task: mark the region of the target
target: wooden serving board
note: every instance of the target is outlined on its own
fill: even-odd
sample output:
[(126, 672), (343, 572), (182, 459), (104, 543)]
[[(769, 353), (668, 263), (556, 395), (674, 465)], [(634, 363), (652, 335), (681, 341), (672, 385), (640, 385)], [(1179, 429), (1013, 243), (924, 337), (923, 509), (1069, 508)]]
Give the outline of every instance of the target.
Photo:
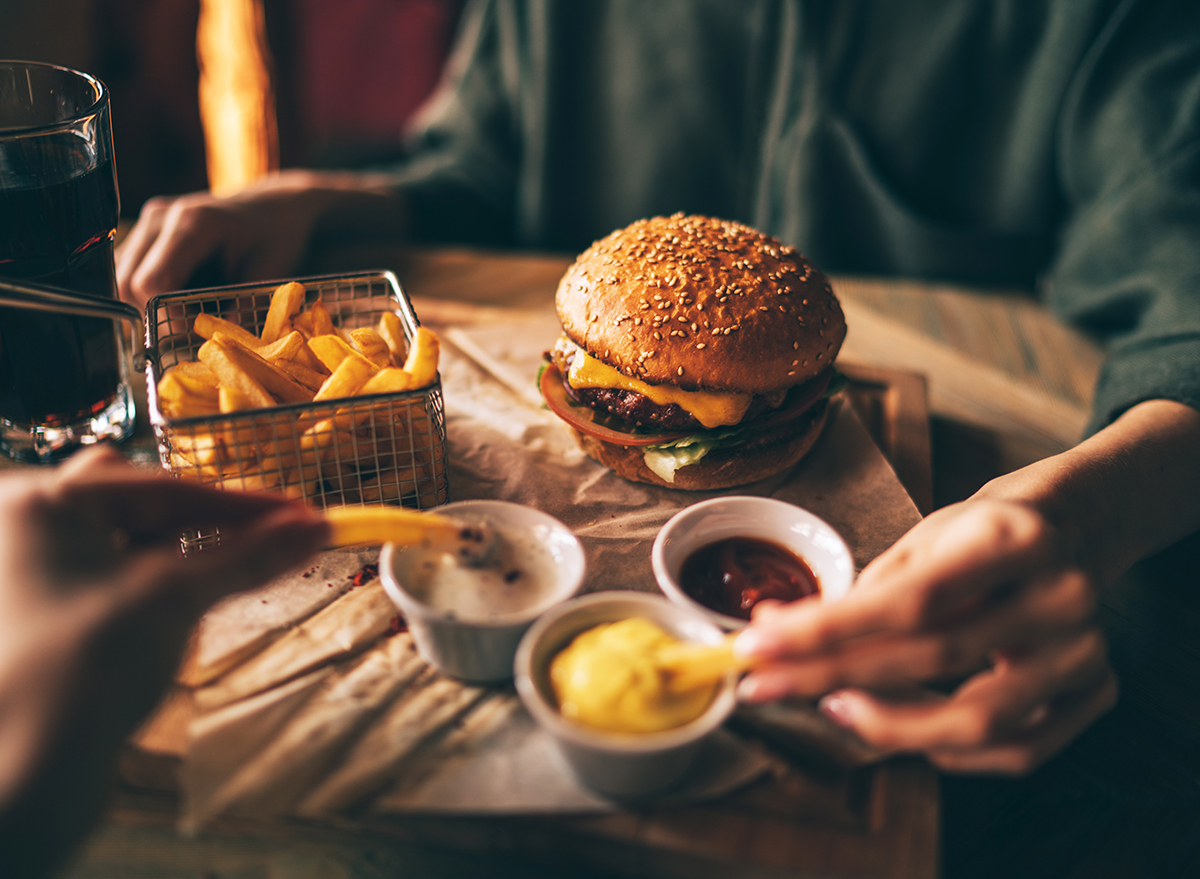
[[(775, 772), (733, 795), (703, 805), (578, 817), (437, 818), (370, 815), (324, 822), (283, 819), (267, 822), (222, 817), (211, 832), (310, 838), (315, 825), (332, 840), (381, 838), (535, 861), (566, 871), (586, 869), (604, 874), (639, 876), (902, 876), (933, 877), (937, 872), (938, 810), (936, 775), (925, 763), (909, 759), (849, 767), (836, 763), (811, 746), (811, 738), (775, 732), (770, 747), (781, 759)], [(847, 396), (919, 508), (927, 513), (931, 499), (929, 438), (923, 379), (906, 373), (841, 364), (852, 383)], [(123, 757), (120, 767), (121, 807), (108, 820), (138, 823), (145, 828), (148, 813), (170, 814), (177, 807), (178, 773), (188, 746), (187, 727), (194, 714), (192, 692), (182, 688), (173, 693)]]

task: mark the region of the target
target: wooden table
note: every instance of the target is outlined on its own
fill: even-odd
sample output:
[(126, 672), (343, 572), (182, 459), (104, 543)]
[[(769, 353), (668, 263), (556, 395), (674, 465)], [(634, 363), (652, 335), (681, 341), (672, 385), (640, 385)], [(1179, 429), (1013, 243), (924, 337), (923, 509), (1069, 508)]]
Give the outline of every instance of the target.
[[(945, 781), (943, 804), (944, 876), (1097, 876), (1154, 874), (1162, 864), (1189, 865), (1187, 844), (1200, 845), (1200, 746), (1200, 652), (1195, 649), (1200, 613), (1195, 548), (1179, 547), (1137, 568), (1105, 597), (1101, 611), (1123, 686), (1121, 706), (1030, 779)], [(851, 327), (843, 355), (861, 363), (920, 372), (927, 376), (933, 445), (932, 502), (935, 507), (963, 498), (992, 477), (1068, 447), (1082, 430), (1100, 354), (1085, 340), (1059, 326), (1034, 302), (1019, 293), (964, 291), (919, 284), (841, 278), (835, 284)], [(504, 857), (479, 856), (465, 837), (463, 851), (450, 851), (415, 833), (404, 839), (325, 826), (300, 835), (277, 827), (226, 823), (195, 843), (178, 839), (163, 803), (127, 795), (117, 802), (71, 875), (81, 877), (116, 875), (130, 864), (156, 865), (143, 875), (190, 876), (562, 875), (515, 840)], [(546, 302), (569, 259), (558, 256), (491, 254), (451, 249), (405, 251), (345, 248), (316, 257), (310, 271), (393, 268), (421, 309), (454, 310), (449, 300), (531, 307)], [(646, 861), (642, 875), (656, 875), (659, 865)]]

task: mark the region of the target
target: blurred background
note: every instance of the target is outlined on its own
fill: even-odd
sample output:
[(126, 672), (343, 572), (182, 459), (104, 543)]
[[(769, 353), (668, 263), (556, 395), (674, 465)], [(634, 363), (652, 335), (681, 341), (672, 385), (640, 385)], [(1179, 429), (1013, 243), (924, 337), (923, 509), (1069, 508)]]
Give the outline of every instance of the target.
[[(135, 219), (147, 197), (209, 188), (212, 156), (206, 154), (205, 127), (209, 127), (211, 153), (231, 140), (212, 113), (202, 120), (200, 93), (201, 71), (226, 73), (219, 81), (228, 90), (265, 85), (274, 113), (252, 112), (246, 126), (263, 128), (271, 144), (270, 167), (339, 167), (383, 160), (401, 155), (404, 125), (437, 84), (464, 0), (80, 0), (2, 0), (4, 25), (0, 30), (0, 58), (42, 61), (80, 69), (98, 76), (110, 89), (113, 131), (123, 219)], [(230, 36), (239, 21), (260, 50), (260, 58), (228, 57), (227, 50), (246, 44)], [(203, 13), (216, 25), (198, 60), (197, 32)], [(266, 70), (266, 84), (255, 81), (253, 70)]]

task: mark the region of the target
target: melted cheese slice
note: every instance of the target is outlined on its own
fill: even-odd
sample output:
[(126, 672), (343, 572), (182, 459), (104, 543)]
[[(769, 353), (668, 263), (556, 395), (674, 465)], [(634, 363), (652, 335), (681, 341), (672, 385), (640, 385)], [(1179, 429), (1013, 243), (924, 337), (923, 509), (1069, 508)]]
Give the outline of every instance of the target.
[(570, 387), (628, 390), (642, 394), (655, 403), (661, 405), (676, 404), (692, 415), (702, 425), (707, 428), (736, 424), (742, 419), (751, 401), (751, 395), (730, 392), (686, 391), (671, 386), (651, 385), (624, 375), (614, 368), (596, 360), (565, 337), (557, 342), (561, 350), (573, 352), (567, 378)]

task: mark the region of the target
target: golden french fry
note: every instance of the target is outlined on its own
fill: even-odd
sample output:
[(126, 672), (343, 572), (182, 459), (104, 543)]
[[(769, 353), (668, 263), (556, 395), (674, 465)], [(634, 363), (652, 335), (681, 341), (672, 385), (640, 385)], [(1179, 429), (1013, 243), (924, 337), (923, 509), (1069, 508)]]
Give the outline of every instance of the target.
[(375, 370), (375, 366), (355, 352), (355, 356), (346, 356), (312, 398), (314, 402), (353, 395), (365, 384)]
[(178, 419), (217, 414), (219, 408), (215, 389), (172, 372), (161, 378), (158, 386), (159, 408), (168, 419)]
[(385, 367), (373, 375), (359, 390), (359, 394), (391, 393), (409, 390), (415, 387), (412, 376), (402, 369), (394, 367)]
[(219, 383), (216, 375), (203, 363), (195, 361), (184, 361), (173, 366), (170, 371), (180, 377), (191, 379), (202, 384), (215, 388)]
[(363, 356), (370, 360), (378, 367), (388, 367), (391, 363), (390, 349), (385, 341), (373, 328), (358, 328), (350, 331), (351, 342)]
[(293, 361), (287, 360), (279, 360), (274, 363), (275, 367), (283, 372), (299, 384), (315, 393), (322, 385), (328, 376)]
[(302, 310), (305, 298), (305, 287), (297, 282), (290, 282), (280, 286), (274, 291), (261, 334), (262, 342), (270, 344), (282, 337), (290, 326), (292, 317)]
[(263, 341), (253, 334), (240, 326), (227, 320), (207, 314), (200, 314), (194, 319), (193, 328), (195, 333), (210, 341), (216, 333), (220, 332), (235, 339), (249, 348), (254, 349), (263, 345)]
[(393, 366), (402, 367), (405, 361), (408, 346), (400, 319), (394, 312), (386, 312), (381, 316), (378, 326), (378, 333), (388, 346)]
[(464, 527), (460, 521), (435, 513), (425, 513), (407, 509), (387, 506), (328, 507), (324, 514), (331, 527), (330, 546), (378, 545), (389, 542), (405, 545), (428, 543), (440, 545), (457, 544), (471, 537), (463, 535)]
[(685, 692), (711, 686), (726, 677), (730, 671), (746, 671), (755, 661), (733, 652), (733, 635), (727, 637), (719, 644), (713, 645), (684, 641), (665, 648), (659, 653), (659, 666), (670, 675), (666, 684), (671, 692)]
[[(265, 360), (274, 363), (281, 359), (294, 360), (302, 348), (306, 348), (306, 342), (303, 336), (297, 331), (293, 330), (282, 336), (274, 342), (252, 350)], [(223, 341), (223, 334), (218, 333), (213, 338)]]
[(302, 312), (293, 316), (291, 323), (293, 329), (300, 332), (306, 339), (310, 338), (315, 334), (313, 331), (313, 318), (311, 312)]
[(403, 368), (412, 378), (414, 388), (424, 387), (433, 383), (437, 375), (440, 343), (436, 334), (424, 327), (419, 327)]
[(220, 442), (216, 436), (206, 433), (189, 434), (179, 433), (172, 438), (172, 444), (177, 451), (191, 462), (202, 465), (215, 465), (221, 463), (222, 458)]
[(338, 335), (327, 309), (322, 300), (318, 299), (313, 304), (310, 309), (312, 329), (312, 337), (327, 335)]
[(327, 376), (331, 371), (317, 358), (308, 345), (307, 339), (303, 344), (290, 359), (296, 363), (322, 375)]
[(378, 367), (338, 335), (325, 334), (311, 338), (308, 343), (309, 349), (322, 364), (332, 373), (347, 358), (355, 358), (368, 365), (373, 373)]
[[(223, 384), (231, 384), (247, 393), (254, 394), (253, 390), (227, 379), (210, 359), (222, 360), (253, 380), (256, 384), (283, 403), (295, 403), (310, 402), (313, 394), (251, 350), (236, 344), (225, 344), (219, 339), (207, 341), (200, 349), (200, 356), (219, 376)], [(207, 359), (204, 352), (212, 346), (219, 346), (222, 353), (220, 358), (210, 350)]]
[(235, 354), (245, 354), (245, 349), (228, 347), (218, 342), (210, 340), (202, 345), (198, 353), (200, 360), (211, 368), (218, 377), (221, 384), (236, 388), (253, 400), (256, 408), (266, 408), (276, 405), (276, 401), (258, 379), (244, 369), (243, 361), (249, 358), (234, 357)]

